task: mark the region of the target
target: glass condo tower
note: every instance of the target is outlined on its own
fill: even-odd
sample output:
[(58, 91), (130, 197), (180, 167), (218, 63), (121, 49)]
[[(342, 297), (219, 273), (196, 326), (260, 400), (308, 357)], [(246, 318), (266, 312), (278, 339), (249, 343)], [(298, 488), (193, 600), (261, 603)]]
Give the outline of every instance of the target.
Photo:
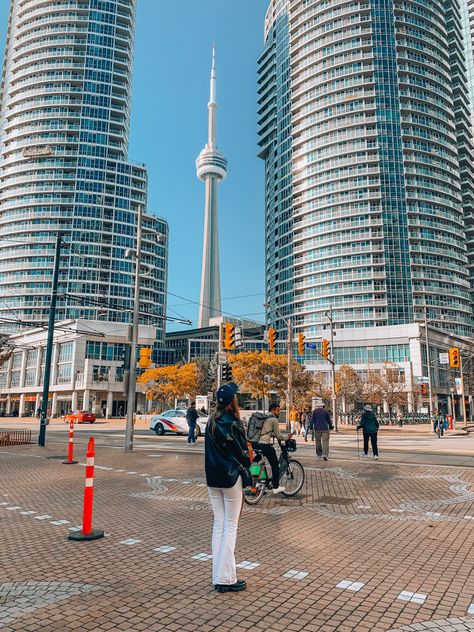
[[(37, 323), (47, 321), (56, 234), (60, 231), (66, 244), (62, 248), (57, 319), (83, 318), (128, 322), (133, 293), (133, 260), (125, 257), (126, 250), (135, 248), (138, 205), (146, 210), (147, 174), (144, 166), (130, 163), (127, 158), (131, 99), (131, 81), (136, 0), (69, 0), (63, 3), (52, 0), (11, 0), (1, 89), (0, 186), (0, 317), (2, 330), (15, 330), (15, 320)], [(141, 260), (153, 268), (141, 281), (141, 311), (160, 317), (165, 314), (167, 262), (167, 223), (159, 218), (145, 213)], [(164, 320), (158, 320), (158, 338), (164, 334)]]
[[(352, 328), (397, 325), (428, 319), (442, 319), (442, 329), (457, 335), (471, 335), (473, 330), (472, 306), (467, 247), (473, 204), (473, 154), (460, 5), (458, 0), (271, 0), (266, 16), (264, 49), (259, 60), (259, 154), (265, 162), (266, 300), (310, 337), (318, 337), (330, 306), (338, 327)], [(285, 324), (272, 309), (267, 315), (284, 336)]]

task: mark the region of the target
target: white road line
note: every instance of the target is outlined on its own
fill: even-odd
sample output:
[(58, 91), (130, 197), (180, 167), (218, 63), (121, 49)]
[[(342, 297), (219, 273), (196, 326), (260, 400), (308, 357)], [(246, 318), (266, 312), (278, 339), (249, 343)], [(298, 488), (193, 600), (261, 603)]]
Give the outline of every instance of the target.
[(70, 523), (70, 522), (71, 521), (62, 519), (62, 520), (51, 521), (50, 524), (57, 525), (71, 524)]
[(419, 593), (415, 593), (408, 591), (402, 591), (397, 598), (399, 600), (416, 603), (423, 604), (427, 598), (426, 594)]
[(177, 547), (171, 546), (169, 545), (165, 545), (157, 548), (154, 548), (153, 551), (163, 553), (168, 553), (174, 550), (176, 550)]
[(140, 539), (136, 539), (130, 538), (119, 542), (120, 544), (129, 545), (134, 545), (140, 543), (141, 541)]
[(238, 568), (252, 570), (260, 566), (260, 563), (247, 561), (246, 560), (236, 564), (237, 569)]
[(33, 517), (38, 520), (47, 520), (53, 518), (53, 516), (49, 515), (41, 515)]
[(357, 591), (361, 590), (364, 586), (366, 584), (359, 582), (355, 582), (351, 580), (343, 580), (336, 585), (336, 589), (337, 588), (348, 590)]
[(309, 572), (301, 571), (292, 569), (287, 572), (287, 573), (283, 574), (283, 577), (290, 578), (298, 580), (304, 579), (305, 577), (309, 575)]
[(200, 560), (202, 561), (206, 561), (212, 559), (212, 554), (200, 553), (193, 556), (192, 555), (192, 559)]

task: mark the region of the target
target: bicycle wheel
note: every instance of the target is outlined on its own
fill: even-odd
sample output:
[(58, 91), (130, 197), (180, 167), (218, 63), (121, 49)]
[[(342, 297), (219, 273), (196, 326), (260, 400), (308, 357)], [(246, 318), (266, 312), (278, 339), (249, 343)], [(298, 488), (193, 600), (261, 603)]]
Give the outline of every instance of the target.
[(280, 478), (280, 484), (285, 487), (285, 491), (281, 493), (288, 497), (294, 496), (302, 489), (305, 478), (305, 473), (303, 465), (299, 461), (291, 459), (285, 471)]
[(256, 505), (261, 499), (264, 493), (265, 489), (265, 483), (261, 480), (257, 480), (254, 487), (248, 487), (243, 490), (243, 494), (244, 502), (249, 505)]

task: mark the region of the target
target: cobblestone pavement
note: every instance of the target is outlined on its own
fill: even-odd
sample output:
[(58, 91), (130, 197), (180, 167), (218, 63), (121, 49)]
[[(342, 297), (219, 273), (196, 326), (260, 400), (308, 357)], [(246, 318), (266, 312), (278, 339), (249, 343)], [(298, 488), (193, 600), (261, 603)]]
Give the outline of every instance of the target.
[(237, 594), (217, 594), (210, 581), (210, 538), (212, 523), (203, 473), (203, 453), (190, 454), (155, 450), (125, 455), (120, 449), (97, 448), (93, 526), (106, 530), (107, 537), (94, 542), (68, 542), (68, 533), (81, 525), (85, 446), (77, 446), (78, 465), (65, 467), (57, 457), (67, 454), (55, 444), (42, 450), (32, 446), (0, 448), (0, 523), (2, 538), (0, 553), (0, 631), (41, 631), (98, 630), (203, 631), (285, 630), (298, 631), (443, 631), (474, 630), (474, 469), (428, 467), (366, 462), (311, 462), (302, 494), (295, 499), (267, 498), (258, 506), (243, 509), (236, 553), (240, 577), (247, 580), (248, 590)]

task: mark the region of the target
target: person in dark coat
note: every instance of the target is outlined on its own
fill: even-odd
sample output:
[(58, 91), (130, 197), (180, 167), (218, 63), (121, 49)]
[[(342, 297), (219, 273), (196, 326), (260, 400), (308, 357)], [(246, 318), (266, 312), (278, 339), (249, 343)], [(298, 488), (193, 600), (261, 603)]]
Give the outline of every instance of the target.
[(195, 402), (191, 402), (190, 406), (187, 411), (186, 418), (188, 425), (189, 430), (188, 433), (187, 443), (192, 445), (196, 443), (196, 436), (195, 432), (197, 419), (199, 418), (199, 414), (197, 410), (196, 411), (196, 406)]
[(237, 386), (232, 383), (221, 385), (216, 394), (217, 403), (215, 411), (210, 415), (205, 434), (205, 470), (209, 496), (214, 516), (214, 523), (212, 535), (212, 580), (217, 592), (237, 592), (245, 589), (247, 582), (237, 579), (234, 553), (237, 534), (237, 528), (242, 506), (243, 491), (241, 471), (251, 465), (244, 425), (241, 420), (236, 394)]
[(374, 459), (378, 461), (378, 454), (377, 435), (379, 427), (379, 423), (376, 416), (373, 411), (372, 407), (369, 405), (365, 405), (363, 413), (359, 424), (356, 430), (363, 429), (363, 438), (364, 452), (363, 456), (366, 457), (368, 454), (369, 438), (371, 443)]
[(316, 454), (318, 458), (322, 458), (326, 461), (328, 460), (330, 431), (334, 428), (330, 415), (325, 409), (322, 401), (317, 403), (315, 408), (312, 413), (310, 425), (310, 429), (315, 432)]

